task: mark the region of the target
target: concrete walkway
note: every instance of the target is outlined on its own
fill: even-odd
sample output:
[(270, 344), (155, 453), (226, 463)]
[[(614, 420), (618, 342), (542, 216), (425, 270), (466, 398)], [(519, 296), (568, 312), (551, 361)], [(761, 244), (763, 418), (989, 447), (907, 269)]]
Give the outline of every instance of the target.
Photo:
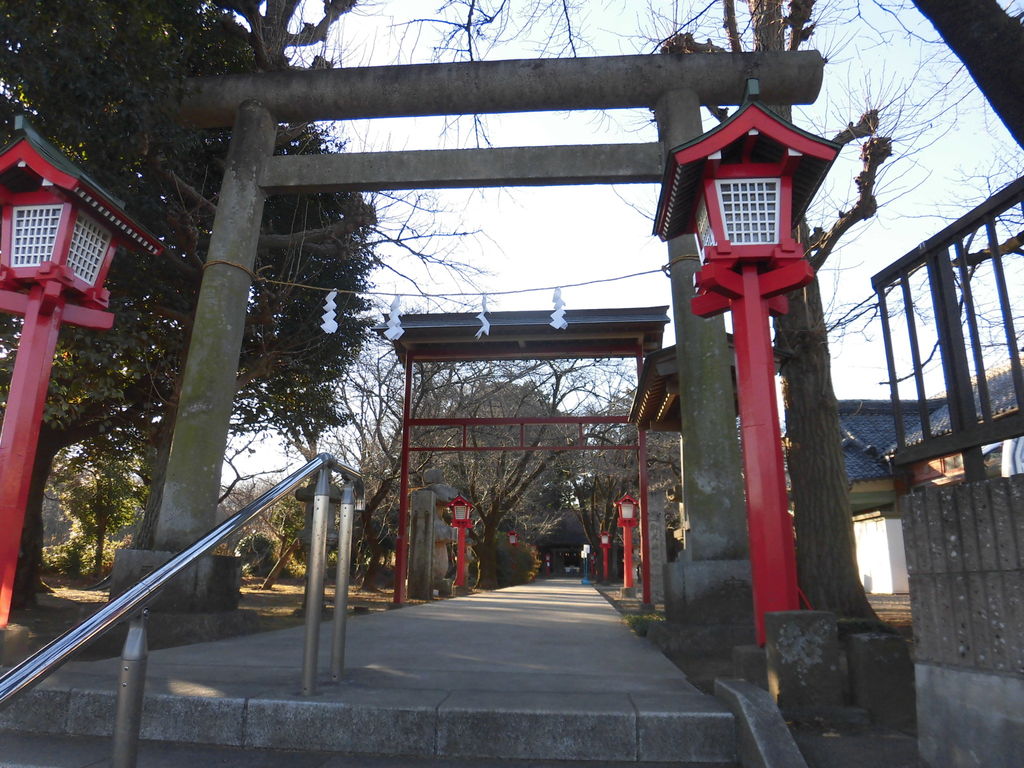
[[(342, 685), (330, 685), (324, 677), (317, 697), (300, 697), (302, 629), (293, 629), (152, 652), (150, 659), (142, 738), (185, 743), (375, 755), (406, 755), (425, 758), (522, 759), (733, 764), (736, 756), (733, 715), (716, 699), (698, 692), (662, 654), (627, 629), (616, 612), (595, 590), (574, 580), (547, 580), (528, 585), (353, 618), (348, 623), (346, 671)], [(70, 664), (28, 697), (0, 714), (0, 729), (101, 736), (110, 732), (118, 660)], [(329, 624), (321, 636), (321, 671), (328, 670)]]

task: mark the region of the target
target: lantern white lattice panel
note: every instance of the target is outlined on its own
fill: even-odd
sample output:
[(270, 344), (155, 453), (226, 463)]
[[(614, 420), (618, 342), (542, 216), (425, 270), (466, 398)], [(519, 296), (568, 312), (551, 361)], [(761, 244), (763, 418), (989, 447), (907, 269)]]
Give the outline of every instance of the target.
[(761, 178), (762, 179), (716, 180), (726, 238), (735, 245), (778, 243), (779, 191), (779, 179)]
[(19, 206), (13, 208), (13, 227), (11, 253), (11, 267), (39, 266), (42, 262), (51, 260), (63, 205), (38, 205), (36, 206)]
[(696, 220), (697, 230), (702, 246), (707, 247), (718, 245), (717, 244), (710, 222), (707, 209), (706, 201), (702, 198), (699, 203), (696, 213)]
[(74, 229), (67, 262), (69, 267), (76, 276), (90, 285), (94, 284), (101, 266), (112, 236), (96, 223), (80, 214)]

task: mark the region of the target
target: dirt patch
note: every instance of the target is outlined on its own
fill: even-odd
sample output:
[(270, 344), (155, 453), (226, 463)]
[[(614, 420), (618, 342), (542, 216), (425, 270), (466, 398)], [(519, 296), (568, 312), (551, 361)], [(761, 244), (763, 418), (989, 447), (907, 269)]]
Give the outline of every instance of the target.
[[(91, 581), (49, 575), (45, 582), (53, 592), (38, 594), (38, 606), (11, 612), (11, 623), (26, 627), (29, 632), (29, 651), (34, 652), (79, 623), (108, 602), (108, 592), (104, 589), (90, 589)], [(302, 610), (304, 585), (301, 580), (289, 579), (281, 580), (269, 590), (260, 589), (262, 578), (244, 578), (239, 607), (256, 613), (259, 617), (260, 631), (269, 631), (299, 626), (304, 622)], [(356, 614), (386, 610), (392, 601), (391, 592), (365, 590), (352, 586), (349, 591), (349, 609)], [(329, 584), (325, 591), (326, 608), (333, 608), (333, 585)]]

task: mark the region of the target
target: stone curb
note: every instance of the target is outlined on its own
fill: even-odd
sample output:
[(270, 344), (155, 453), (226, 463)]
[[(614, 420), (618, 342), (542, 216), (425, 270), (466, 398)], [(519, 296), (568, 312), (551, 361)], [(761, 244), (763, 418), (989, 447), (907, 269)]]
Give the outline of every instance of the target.
[(746, 681), (736, 680), (716, 679), (714, 689), (715, 695), (724, 702), (736, 718), (737, 741), (738, 755), (742, 768), (807, 768), (807, 764), (792, 737), (773, 699), (766, 691)]

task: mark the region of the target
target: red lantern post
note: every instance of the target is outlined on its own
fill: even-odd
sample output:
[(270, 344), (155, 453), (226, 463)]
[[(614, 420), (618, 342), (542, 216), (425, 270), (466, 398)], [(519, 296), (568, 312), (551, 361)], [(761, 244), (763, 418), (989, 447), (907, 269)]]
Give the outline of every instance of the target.
[(508, 540), (509, 544), (513, 547), (517, 547), (518, 541), (518, 536), (515, 530), (510, 530), (508, 533)]
[(614, 504), (618, 509), (618, 524), (623, 530), (623, 565), (624, 569), (623, 580), (623, 589), (630, 589), (634, 586), (633, 575), (633, 561), (632, 532), (637, 523), (637, 500), (627, 494)]
[[(799, 608), (793, 528), (788, 506), (774, 377), (774, 357), (768, 323), (770, 314), (784, 314), (788, 308), (784, 294), (809, 283), (815, 276), (792, 232), (838, 152), (838, 146), (799, 129), (755, 102), (748, 102), (727, 120), (694, 141), (670, 150), (655, 231), (664, 241), (689, 232), (697, 235), (704, 252), (704, 264), (697, 277), (697, 294), (692, 301), (693, 313), (706, 317), (732, 310), (752, 574), (757, 643), (764, 645), (764, 613)], [(750, 81), (748, 95), (756, 96), (756, 81)]]
[(609, 568), (609, 552), (611, 548), (611, 534), (606, 531), (600, 531), (600, 547), (602, 551), (602, 567), (603, 580), (606, 584), (610, 581)]
[(457, 528), (457, 567), (454, 587), (464, 587), (466, 583), (466, 530), (474, 525), (470, 513), (474, 506), (460, 495), (455, 497), (448, 505), (452, 515), (451, 525)]
[(15, 119), (16, 139), (0, 153), (0, 310), (25, 316), (0, 437), (0, 629), (7, 627), (25, 510), (53, 359), (61, 324), (67, 323), (103, 331), (112, 327), (114, 315), (105, 311), (110, 296), (103, 286), (112, 259), (118, 246), (160, 254), (163, 246), (126, 215), (119, 204), (19, 117)]

